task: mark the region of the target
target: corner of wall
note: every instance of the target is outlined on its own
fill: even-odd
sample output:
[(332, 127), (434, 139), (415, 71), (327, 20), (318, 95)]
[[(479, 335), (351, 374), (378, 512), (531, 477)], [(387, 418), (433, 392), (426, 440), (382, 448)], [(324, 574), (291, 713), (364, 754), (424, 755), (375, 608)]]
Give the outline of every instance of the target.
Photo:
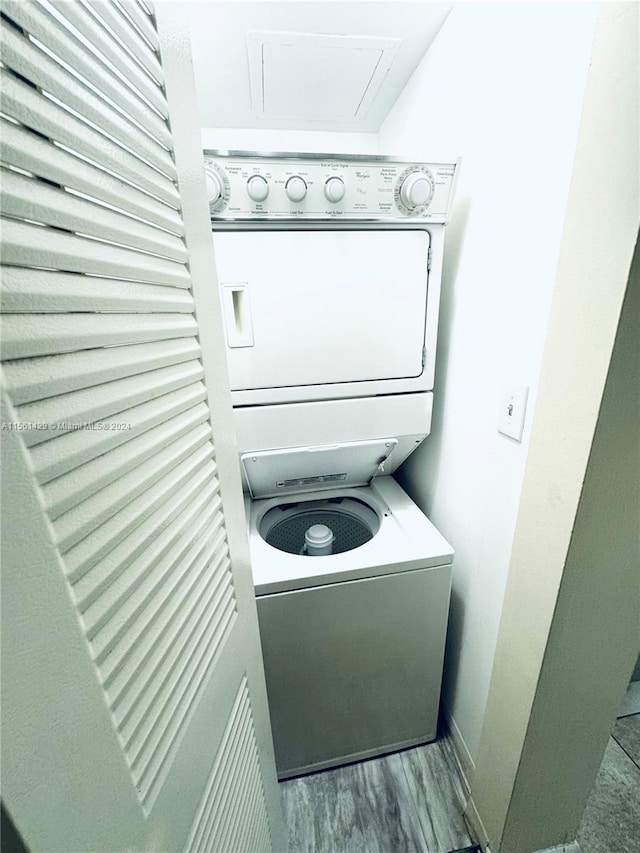
[[(614, 365), (616, 339), (638, 229), (638, 125), (637, 74), (638, 7), (635, 3), (600, 4), (577, 144), (535, 414), (486, 713), (471, 792), (497, 853), (523, 853), (574, 835), (603, 753), (616, 705), (637, 653), (637, 535), (632, 530), (629, 484), (637, 454), (637, 435), (627, 428), (634, 418), (606, 404), (612, 390), (607, 374)], [(593, 173), (608, 163), (607, 181), (594, 187)], [(626, 356), (623, 374), (630, 383), (633, 360)], [(632, 406), (629, 393), (618, 396), (626, 408)], [(612, 563), (616, 570), (616, 584), (611, 583)]]

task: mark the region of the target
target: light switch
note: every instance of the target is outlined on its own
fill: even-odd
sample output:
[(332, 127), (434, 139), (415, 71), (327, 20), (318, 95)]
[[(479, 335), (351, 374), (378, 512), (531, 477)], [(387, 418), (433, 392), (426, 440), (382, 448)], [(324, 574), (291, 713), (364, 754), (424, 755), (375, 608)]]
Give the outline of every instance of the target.
[(498, 431), (518, 441), (522, 441), (522, 436), (524, 424), (529, 386), (505, 385), (502, 390), (500, 401), (500, 408), (498, 418)]

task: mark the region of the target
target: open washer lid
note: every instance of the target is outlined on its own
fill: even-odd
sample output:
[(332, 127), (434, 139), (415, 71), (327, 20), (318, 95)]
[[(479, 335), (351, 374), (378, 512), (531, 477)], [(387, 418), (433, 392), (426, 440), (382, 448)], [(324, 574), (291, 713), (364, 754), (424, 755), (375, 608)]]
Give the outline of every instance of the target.
[(397, 445), (397, 438), (382, 439), (317, 446), (289, 448), (245, 453), (241, 455), (241, 462), (252, 498), (264, 498), (339, 487), (353, 487), (366, 485), (378, 474), (384, 474), (384, 464)]

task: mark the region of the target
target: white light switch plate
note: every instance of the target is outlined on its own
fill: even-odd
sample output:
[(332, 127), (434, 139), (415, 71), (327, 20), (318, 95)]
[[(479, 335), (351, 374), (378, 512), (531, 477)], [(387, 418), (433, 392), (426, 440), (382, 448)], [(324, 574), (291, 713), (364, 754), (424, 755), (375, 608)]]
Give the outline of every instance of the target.
[(518, 441), (522, 441), (522, 436), (524, 424), (528, 394), (528, 386), (506, 385), (502, 389), (498, 419), (498, 431)]

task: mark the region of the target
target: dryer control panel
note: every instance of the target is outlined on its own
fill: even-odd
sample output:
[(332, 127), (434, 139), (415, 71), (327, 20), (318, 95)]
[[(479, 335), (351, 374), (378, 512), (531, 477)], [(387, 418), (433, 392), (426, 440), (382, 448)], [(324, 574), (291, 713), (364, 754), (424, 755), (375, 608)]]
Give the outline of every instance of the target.
[(284, 220), (390, 222), (404, 221), (446, 224), (452, 202), (459, 163), (419, 163), (379, 157), (285, 154), (261, 154), (234, 151), (226, 152), (204, 150), (205, 170), (212, 224)]

